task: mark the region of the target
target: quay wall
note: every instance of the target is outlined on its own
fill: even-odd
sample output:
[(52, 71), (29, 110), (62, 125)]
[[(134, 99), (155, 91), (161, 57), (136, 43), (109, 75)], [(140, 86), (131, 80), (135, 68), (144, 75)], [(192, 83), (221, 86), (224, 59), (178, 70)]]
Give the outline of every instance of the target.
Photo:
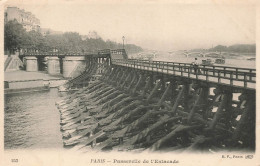
[(36, 79), (34, 80), (27, 80), (11, 81), (5, 81), (5, 89), (25, 89), (29, 88), (46, 87), (57, 87), (65, 83), (68, 80), (60, 79), (52, 79), (48, 80), (40, 79)]
[(77, 76), (81, 74), (81, 72), (83, 72), (86, 66), (85, 59), (85, 57), (65, 57), (63, 60), (63, 77), (66, 78), (71, 78)]
[(8, 84), (9, 89), (19, 89), (30, 88), (41, 87), (45, 86), (44, 81), (43, 79), (37, 79), (35, 80), (27, 80), (21, 81), (23, 80), (19, 81), (9, 81), (7, 82)]

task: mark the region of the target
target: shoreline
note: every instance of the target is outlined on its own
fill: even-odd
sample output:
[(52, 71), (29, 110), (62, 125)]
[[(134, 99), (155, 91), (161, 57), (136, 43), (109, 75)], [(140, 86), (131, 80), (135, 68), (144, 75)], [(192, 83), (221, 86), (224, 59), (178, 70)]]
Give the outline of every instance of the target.
[(45, 72), (41, 71), (37, 72), (28, 72), (19, 70), (17, 71), (7, 72), (3, 73), (5, 74), (4, 87), (4, 94), (15, 94), (19, 93), (32, 92), (45, 91), (51, 89), (49, 88), (54, 88), (59, 86), (65, 83), (67, 80), (59, 75), (57, 76), (53, 76), (49, 75)]

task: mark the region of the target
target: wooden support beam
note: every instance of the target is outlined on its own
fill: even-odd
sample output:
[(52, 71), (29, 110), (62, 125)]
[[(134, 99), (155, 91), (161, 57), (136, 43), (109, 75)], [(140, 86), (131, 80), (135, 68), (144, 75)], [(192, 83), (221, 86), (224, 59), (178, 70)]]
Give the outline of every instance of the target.
[(136, 79), (136, 74), (134, 72), (134, 75), (131, 82), (130, 82), (129, 86), (128, 86), (126, 91), (129, 92), (134, 84), (134, 83)]
[(177, 111), (179, 105), (184, 93), (185, 90), (186, 92), (187, 87), (188, 89), (187, 85), (183, 85), (181, 89), (181, 91), (180, 89), (177, 97), (172, 108), (172, 113), (175, 115)]
[(156, 84), (150, 94), (147, 99), (147, 103), (149, 103), (156, 93), (156, 92), (158, 89), (161, 83), (161, 82), (159, 79)]
[(144, 82), (143, 78), (144, 78), (142, 74), (141, 75), (140, 73), (139, 78), (137, 83), (131, 92), (133, 94), (135, 94), (137, 90), (142, 83), (143, 80)]
[(200, 128), (202, 127), (201, 125), (187, 126), (181, 125), (177, 125), (173, 131), (172, 131), (164, 137), (163, 138), (159, 140), (150, 147), (149, 150), (154, 151), (162, 148), (166, 145), (168, 141), (173, 141), (176, 137), (184, 132)]
[(215, 127), (218, 121), (222, 116), (223, 109), (226, 109), (226, 107), (228, 99), (228, 95), (224, 93), (224, 94), (221, 95), (221, 101), (215, 114), (211, 123), (210, 124), (208, 129), (210, 130), (214, 130)]
[(172, 85), (171, 81), (167, 86), (167, 87), (162, 96), (158, 103), (159, 106), (161, 106), (163, 102), (164, 102), (167, 95), (169, 93), (172, 86)]
[(131, 71), (127, 73), (129, 73), (121, 85), (119, 85), (121, 89), (122, 88), (123, 88), (129, 80), (132, 74), (131, 72)]
[(167, 123), (177, 121), (181, 119), (181, 117), (174, 117), (170, 118), (170, 117), (166, 115), (164, 116), (163, 116), (155, 123), (146, 129), (144, 130), (139, 134), (138, 134), (130, 139), (129, 142), (129, 146), (131, 143), (131, 145), (137, 142), (146, 137), (152, 132), (154, 132)]
[(187, 112), (189, 112), (189, 108), (190, 104), (189, 106), (190, 91), (192, 84), (188, 84), (186, 83), (184, 84), (185, 88), (183, 94), (184, 99), (183, 102), (184, 111)]
[(148, 89), (149, 89), (151, 77), (147, 77), (145, 86), (143, 90), (143, 92), (141, 96), (144, 98)]
[(119, 78), (119, 81), (116, 80), (116, 84), (115, 84), (117, 87), (121, 85), (122, 82), (126, 79), (127, 75), (127, 71), (123, 70), (122, 73), (121, 77), (120, 74), (118, 78)]
[[(195, 103), (192, 108), (192, 109), (189, 114), (188, 119), (188, 123), (191, 123), (192, 121), (192, 119), (196, 111), (202, 103), (203, 104), (205, 104), (206, 101), (205, 98), (207, 98), (209, 93), (209, 89), (208, 87), (204, 87), (200, 89), (201, 91), (199, 95), (199, 96), (195, 102)], [(204, 103), (202, 101), (204, 100)]]
[[(254, 124), (255, 120), (255, 95), (253, 94), (249, 94), (245, 99), (240, 102), (242, 103), (246, 103), (243, 105), (246, 105), (241, 116), (237, 126), (236, 125), (236, 130), (235, 130), (233, 135), (232, 137), (232, 141), (234, 145), (235, 145), (240, 138), (241, 137), (241, 133), (243, 129), (247, 124), (251, 123), (248, 121), (250, 117), (252, 120)], [(249, 133), (248, 137), (249, 137), (255, 134), (252, 133)], [(251, 125), (250, 127), (252, 127)], [(247, 129), (249, 129), (248, 127)], [(251, 117), (250, 116), (251, 114)]]

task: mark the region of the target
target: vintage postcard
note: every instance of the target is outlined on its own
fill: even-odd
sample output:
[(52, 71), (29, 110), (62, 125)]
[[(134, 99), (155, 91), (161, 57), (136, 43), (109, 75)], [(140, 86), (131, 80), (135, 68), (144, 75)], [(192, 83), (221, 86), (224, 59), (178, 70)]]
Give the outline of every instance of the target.
[(1, 67), (1, 113), (1, 150), (0, 165), (7, 166), (90, 166), (106, 165), (129, 166), (212, 165), (260, 165), (259, 150), (259, 120), (257, 96), (257, 44), (259, 40), (259, 4), (255, 1), (224, 1), (196, 0), (198, 1), (138, 0), (52, 0), (7, 0), (1, 2)]

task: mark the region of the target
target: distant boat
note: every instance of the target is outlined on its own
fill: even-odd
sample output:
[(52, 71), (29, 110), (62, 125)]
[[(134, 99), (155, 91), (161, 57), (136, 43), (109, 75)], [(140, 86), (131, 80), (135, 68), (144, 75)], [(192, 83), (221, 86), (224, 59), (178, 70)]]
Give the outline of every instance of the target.
[(202, 65), (213, 65), (213, 63), (212, 59), (205, 59), (207, 60), (202, 60)]
[(251, 61), (255, 61), (257, 59), (255, 58), (247, 58), (247, 60)]
[(218, 64), (225, 64), (225, 59), (223, 58), (217, 58), (216, 60), (215, 58), (215, 63)]

